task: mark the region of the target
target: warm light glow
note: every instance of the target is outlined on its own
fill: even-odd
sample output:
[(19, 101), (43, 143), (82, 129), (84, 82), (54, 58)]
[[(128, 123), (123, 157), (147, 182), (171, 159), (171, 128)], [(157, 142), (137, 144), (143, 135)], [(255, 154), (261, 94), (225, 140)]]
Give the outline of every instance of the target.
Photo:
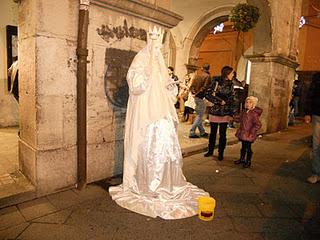
[(300, 28), (304, 25), (306, 24), (306, 20), (305, 20), (304, 16), (301, 16), (299, 23), (299, 28)]
[(224, 23), (222, 23), (214, 27), (214, 32), (212, 33), (216, 34), (218, 32), (222, 32), (224, 28)]
[(249, 61), (247, 62), (246, 75), (246, 84), (250, 84), (251, 70), (251, 61)]

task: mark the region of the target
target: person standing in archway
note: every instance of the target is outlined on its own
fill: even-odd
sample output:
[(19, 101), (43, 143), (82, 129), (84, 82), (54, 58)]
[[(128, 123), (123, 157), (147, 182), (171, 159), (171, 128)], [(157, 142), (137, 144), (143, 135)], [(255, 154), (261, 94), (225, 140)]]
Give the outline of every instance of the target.
[(190, 89), (195, 101), (195, 108), (196, 116), (193, 123), (189, 133), (189, 138), (199, 138), (199, 136), (195, 133), (197, 128), (198, 128), (200, 133), (200, 137), (207, 137), (209, 133), (206, 133), (204, 128), (202, 124), (202, 118), (205, 112), (206, 108), (206, 106), (204, 100), (206, 90), (207, 86), (209, 86), (211, 82), (211, 78), (209, 74), (210, 65), (208, 64), (204, 64), (201, 69), (201, 70), (197, 72), (191, 84)]
[(239, 116), (241, 112), (243, 109), (243, 102), (245, 101), (244, 96), (244, 91), (243, 82), (237, 79), (237, 75), (235, 71), (234, 70), (233, 80), (232, 78), (234, 93), (234, 102), (235, 108), (234, 119), (230, 121), (229, 128), (235, 128), (234, 123), (235, 121), (236, 123), (239, 119)]
[(18, 57), (16, 57), (16, 58), (8, 70), (8, 77), (11, 77), (11, 80), (10, 93), (12, 93), (15, 99), (19, 102), (19, 72)]
[(219, 127), (219, 137), (218, 156), (218, 160), (223, 160), (224, 156), (224, 150), (226, 146), (226, 133), (228, 124), (233, 117), (234, 109), (234, 92), (232, 80), (233, 76), (233, 68), (229, 66), (224, 66), (221, 71), (221, 76), (213, 82), (208, 88), (206, 92), (205, 97), (208, 101), (212, 102), (213, 104), (209, 109), (210, 132), (208, 148), (208, 152), (204, 156), (206, 157), (213, 156), (216, 140), (216, 136)]

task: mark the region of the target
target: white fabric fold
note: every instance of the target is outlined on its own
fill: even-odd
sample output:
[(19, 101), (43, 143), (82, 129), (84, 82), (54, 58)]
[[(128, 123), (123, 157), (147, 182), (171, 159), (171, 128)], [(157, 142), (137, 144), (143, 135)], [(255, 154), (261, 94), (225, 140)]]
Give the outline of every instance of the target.
[(134, 59), (128, 71), (127, 78), (129, 89), (129, 96), (125, 126), (124, 155), (123, 182), (121, 185), (109, 188), (109, 192), (112, 198), (116, 203), (125, 208), (143, 215), (154, 217), (158, 216), (164, 219), (177, 219), (189, 217), (197, 214), (197, 197), (209, 194), (188, 182), (187, 182), (182, 170), (182, 156), (176, 129), (178, 121), (174, 104), (176, 100), (176, 95), (177, 89), (170, 87), (170, 79), (160, 49), (155, 48), (151, 51), (150, 46), (148, 45), (138, 53)]
[(174, 122), (169, 116), (149, 125), (146, 130), (146, 135), (144, 140), (139, 147), (139, 157), (135, 173), (132, 180), (133, 186), (126, 188), (123, 184), (115, 187), (110, 187), (109, 191), (113, 199), (121, 206), (137, 213), (152, 217), (160, 217), (164, 219), (177, 219), (189, 217), (197, 214), (197, 197), (208, 195), (206, 192), (187, 182), (182, 170), (182, 157)]

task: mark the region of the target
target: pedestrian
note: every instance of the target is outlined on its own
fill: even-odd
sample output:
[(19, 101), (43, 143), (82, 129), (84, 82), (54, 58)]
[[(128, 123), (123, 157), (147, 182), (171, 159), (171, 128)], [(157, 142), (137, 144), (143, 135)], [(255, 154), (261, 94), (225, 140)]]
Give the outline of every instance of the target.
[(232, 80), (233, 74), (233, 68), (229, 66), (224, 66), (221, 71), (221, 76), (213, 81), (212, 81), (210, 86), (207, 88), (205, 96), (206, 99), (213, 104), (209, 109), (210, 132), (208, 148), (208, 152), (204, 156), (206, 157), (213, 156), (218, 128), (219, 126), (219, 137), (218, 156), (218, 160), (223, 160), (225, 146), (227, 141), (226, 136), (227, 126), (233, 116), (234, 108), (234, 93)]
[(312, 175), (306, 180), (310, 183), (314, 184), (320, 181), (320, 72), (316, 72), (313, 76), (308, 92), (305, 107), (305, 119), (304, 117), (306, 123), (310, 123), (312, 121), (313, 136), (312, 143), (313, 154), (312, 171)]
[(171, 66), (168, 67), (168, 72), (169, 76), (174, 82), (174, 84), (175, 82), (178, 87), (179, 85), (179, 80), (177, 76), (176, 74), (175, 76), (174, 70), (175, 69)]
[(234, 119), (231, 120), (228, 126), (230, 128), (235, 128), (234, 123), (235, 122), (237, 122), (239, 118), (239, 116), (243, 108), (244, 96), (244, 82), (237, 79), (237, 75), (235, 71), (232, 79), (234, 91), (234, 107), (235, 105)]
[[(173, 82), (174, 82), (177, 87), (176, 90), (177, 90), (176, 92), (177, 97), (178, 95), (180, 86), (179, 85), (180, 83), (177, 75), (175, 75), (174, 70), (175, 69), (171, 66), (168, 67), (168, 72), (169, 76)], [(175, 104), (179, 104), (178, 102)]]
[(196, 116), (192, 126), (189, 133), (189, 138), (199, 138), (199, 136), (195, 133), (197, 128), (198, 128), (200, 133), (200, 137), (207, 137), (209, 133), (206, 133), (204, 128), (202, 124), (202, 118), (205, 112), (206, 108), (206, 106), (204, 100), (206, 90), (206, 86), (210, 85), (211, 79), (209, 73), (210, 65), (208, 64), (204, 64), (201, 69), (201, 70), (197, 72), (190, 86), (190, 91), (195, 101), (195, 108)]
[(243, 168), (247, 168), (251, 166), (252, 153), (253, 154), (251, 147), (252, 143), (256, 140), (258, 131), (262, 125), (259, 119), (262, 113), (262, 109), (256, 106), (259, 99), (253, 96), (250, 96), (246, 98), (245, 104), (245, 108), (240, 115), (240, 126), (236, 133), (236, 137), (241, 141), (242, 147), (240, 153), (240, 159), (233, 162), (236, 164), (243, 164)]
[(187, 74), (186, 74), (183, 80), (183, 81), (180, 82), (179, 87), (178, 99), (179, 105), (179, 109), (178, 116), (180, 120), (181, 121), (185, 121), (185, 103), (188, 99), (189, 91), (189, 87), (191, 83), (191, 79), (192, 75), (193, 74), (189, 73)]
[(8, 70), (8, 77), (12, 78), (11, 79), (10, 93), (13, 94), (13, 95), (17, 102), (19, 102), (19, 70), (18, 57), (15, 57), (14, 61)]
[(302, 90), (302, 85), (300, 80), (295, 80), (294, 83), (292, 90), (292, 106), (294, 110), (294, 116), (298, 116), (300, 113), (299, 107), (301, 94)]

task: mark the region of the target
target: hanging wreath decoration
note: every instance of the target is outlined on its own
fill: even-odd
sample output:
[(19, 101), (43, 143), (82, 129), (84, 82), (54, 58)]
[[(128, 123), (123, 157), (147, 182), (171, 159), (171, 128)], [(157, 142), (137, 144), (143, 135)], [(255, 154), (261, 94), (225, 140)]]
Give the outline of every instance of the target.
[(246, 32), (253, 28), (257, 23), (260, 17), (259, 8), (245, 3), (243, 4), (239, 3), (233, 8), (229, 17), (229, 19), (233, 24), (233, 29), (240, 32), (240, 31), (245, 32)]

